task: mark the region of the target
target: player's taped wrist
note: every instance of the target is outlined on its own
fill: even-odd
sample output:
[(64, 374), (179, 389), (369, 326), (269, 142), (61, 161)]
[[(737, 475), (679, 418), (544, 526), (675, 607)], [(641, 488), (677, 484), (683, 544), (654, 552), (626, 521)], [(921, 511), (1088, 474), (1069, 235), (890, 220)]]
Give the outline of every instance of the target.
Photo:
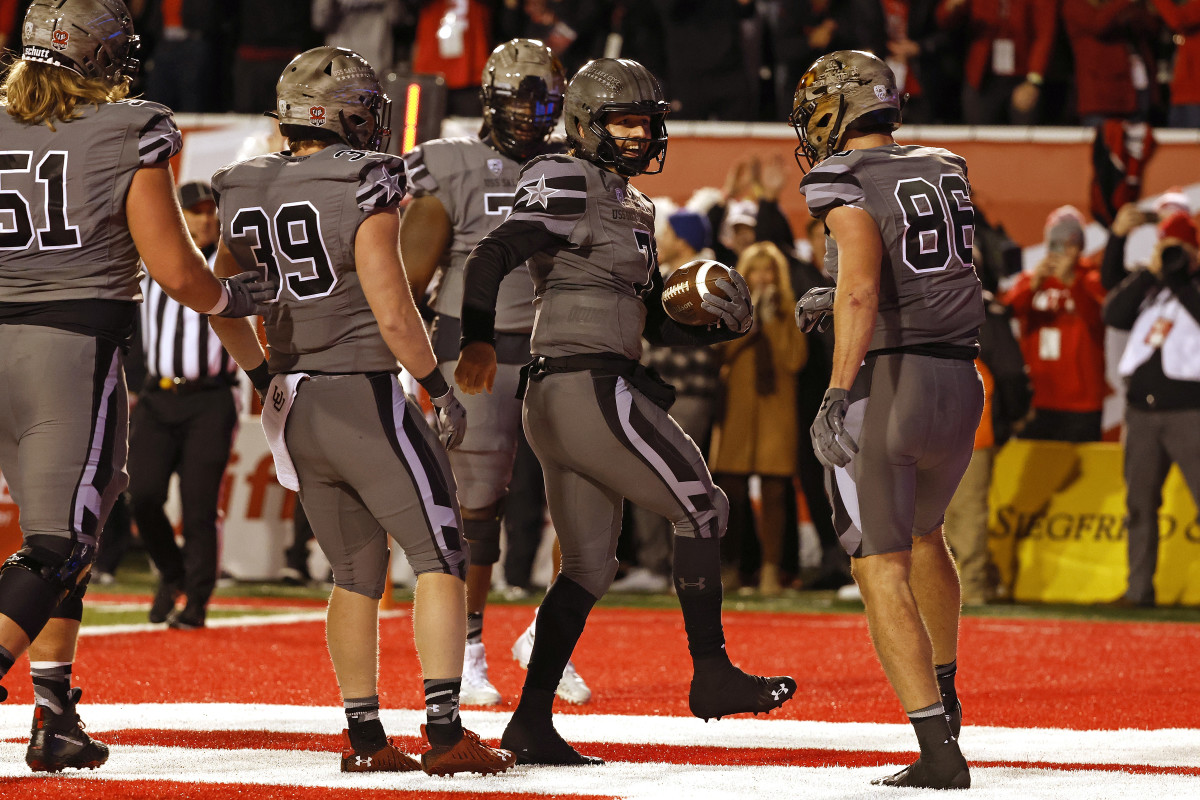
[(230, 301), (230, 291), (227, 285), (223, 282), (219, 282), (221, 290), (221, 295), (216, 304), (210, 309), (203, 313), (209, 316), (217, 315), (227, 307)]
[(435, 367), (432, 372), (425, 376), (417, 379), (418, 383), (423, 387), (428, 394), (431, 400), (435, 402), (447, 396), (450, 392), (451, 388), (442, 373)]
[(264, 359), (260, 365), (250, 370), (245, 371), (255, 389), (261, 397), (265, 397), (270, 385), (272, 378), (269, 369), (268, 361)]

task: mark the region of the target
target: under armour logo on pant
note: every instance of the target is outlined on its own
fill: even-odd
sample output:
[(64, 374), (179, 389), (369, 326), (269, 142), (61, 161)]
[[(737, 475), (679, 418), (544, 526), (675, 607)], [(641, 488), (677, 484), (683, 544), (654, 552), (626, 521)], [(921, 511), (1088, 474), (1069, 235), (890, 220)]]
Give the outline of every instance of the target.
[(705, 589), (706, 579), (705, 577), (700, 577), (694, 582), (690, 582), (682, 578), (677, 580), (680, 589), (695, 589), (702, 592)]

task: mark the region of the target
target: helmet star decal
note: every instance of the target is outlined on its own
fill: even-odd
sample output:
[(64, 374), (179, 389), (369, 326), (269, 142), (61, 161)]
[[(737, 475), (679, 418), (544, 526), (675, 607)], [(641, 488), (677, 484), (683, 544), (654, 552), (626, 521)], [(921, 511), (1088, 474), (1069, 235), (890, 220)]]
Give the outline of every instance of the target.
[(545, 175), (541, 175), (536, 185), (525, 187), (526, 193), (524, 201), (527, 206), (532, 206), (536, 203), (541, 205), (543, 209), (548, 209), (548, 199), (559, 193), (558, 189), (547, 187)]

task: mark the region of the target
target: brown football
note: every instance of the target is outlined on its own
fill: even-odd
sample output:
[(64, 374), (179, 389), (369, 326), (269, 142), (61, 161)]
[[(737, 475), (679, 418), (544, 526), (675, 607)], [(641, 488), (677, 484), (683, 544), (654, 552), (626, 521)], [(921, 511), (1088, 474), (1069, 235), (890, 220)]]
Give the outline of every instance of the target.
[(719, 317), (701, 307), (702, 295), (708, 293), (727, 299), (726, 293), (716, 286), (716, 281), (722, 279), (730, 281), (729, 268), (714, 260), (699, 259), (687, 263), (675, 270), (666, 278), (662, 299), (664, 309), (673, 320), (686, 325), (710, 325), (718, 321)]

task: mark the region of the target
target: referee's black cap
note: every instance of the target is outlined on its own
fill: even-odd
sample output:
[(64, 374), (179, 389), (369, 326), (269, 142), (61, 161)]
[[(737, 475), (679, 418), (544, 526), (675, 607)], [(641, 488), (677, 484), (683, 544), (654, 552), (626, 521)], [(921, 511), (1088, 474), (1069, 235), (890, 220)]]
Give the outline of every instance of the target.
[(208, 183), (203, 181), (191, 181), (181, 184), (178, 188), (178, 198), (182, 209), (190, 209), (205, 201), (215, 202), (214, 195)]

